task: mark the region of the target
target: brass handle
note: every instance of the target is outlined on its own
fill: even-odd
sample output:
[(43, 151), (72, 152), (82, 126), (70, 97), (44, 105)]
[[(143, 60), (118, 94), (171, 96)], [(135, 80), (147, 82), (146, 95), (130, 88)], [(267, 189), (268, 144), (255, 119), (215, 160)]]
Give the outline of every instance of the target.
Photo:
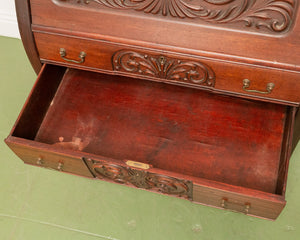
[[(251, 204), (249, 203), (245, 203), (244, 206), (243, 212), (246, 214), (248, 214), (251, 207)], [(228, 200), (227, 198), (223, 198), (221, 202), (221, 206), (222, 208), (227, 209)]]
[(44, 163), (43, 159), (40, 157), (39, 157), (37, 161), (38, 166), (39, 165), (43, 165)]
[(245, 214), (248, 214), (251, 206), (250, 203), (246, 203), (245, 206), (244, 210)]
[(262, 91), (253, 89), (248, 89), (250, 86), (250, 80), (248, 79), (244, 79), (243, 82), (243, 90), (247, 91), (248, 92), (258, 93), (263, 94), (270, 94), (274, 88), (275, 86), (275, 84), (273, 83), (268, 83), (266, 87), (266, 91)]
[(60, 51), (59, 51), (61, 58), (62, 58), (66, 61), (76, 63), (83, 63), (85, 61), (86, 53), (82, 51), (80, 52), (78, 57), (79, 57), (80, 60), (78, 60), (68, 59), (66, 56), (67, 54), (65, 49), (64, 48), (60, 48)]
[(60, 161), (57, 168), (59, 171), (63, 171), (63, 163), (61, 162)]

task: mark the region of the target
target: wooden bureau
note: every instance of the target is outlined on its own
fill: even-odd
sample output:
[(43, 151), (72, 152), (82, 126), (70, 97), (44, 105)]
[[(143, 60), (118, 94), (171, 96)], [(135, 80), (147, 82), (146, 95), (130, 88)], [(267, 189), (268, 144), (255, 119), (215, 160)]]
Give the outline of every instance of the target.
[(99, 179), (182, 198), (198, 203), (269, 219), (276, 219), (285, 205), (285, 195), (289, 158), (298, 141), (300, 133), (299, 105), (300, 99), (300, 27), (298, 2), (294, 0), (120, 0), (16, 0), (17, 15), (21, 34), (25, 49), (38, 78), (6, 142), (11, 149), (26, 163), (86, 177)]

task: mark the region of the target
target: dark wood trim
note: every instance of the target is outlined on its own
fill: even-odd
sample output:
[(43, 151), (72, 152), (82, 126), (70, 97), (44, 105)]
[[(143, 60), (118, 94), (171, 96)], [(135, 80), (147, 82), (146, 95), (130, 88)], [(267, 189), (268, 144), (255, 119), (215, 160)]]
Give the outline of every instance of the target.
[(16, 11), (19, 29), (19, 30), (24, 47), (32, 66), (37, 74), (39, 73), (42, 65), (40, 61), (38, 52), (37, 51), (33, 35), (31, 29), (30, 5), (30, 4), (28, 0), (15, 0)]
[(293, 133), (295, 121), (295, 116), (297, 108), (295, 107), (288, 107), (287, 110), (286, 121), (285, 119), (286, 124), (284, 134), (282, 146), (281, 162), (280, 163), (278, 173), (278, 179), (276, 193), (280, 195), (285, 196), (286, 187), (287, 181), (287, 177), (289, 162), (292, 150), (292, 145)]

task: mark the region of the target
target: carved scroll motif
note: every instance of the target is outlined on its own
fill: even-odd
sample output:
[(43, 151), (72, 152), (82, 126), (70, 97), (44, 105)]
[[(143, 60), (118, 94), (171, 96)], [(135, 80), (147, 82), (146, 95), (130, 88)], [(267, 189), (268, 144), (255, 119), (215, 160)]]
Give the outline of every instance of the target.
[(126, 10), (127, 9), (131, 9), (149, 14), (149, 13), (157, 15), (167, 16), (171, 16), (175, 18), (182, 18), (199, 19), (214, 24), (219, 24), (242, 23), (247, 27), (254, 27), (258, 30), (263, 28), (273, 32), (281, 32), (286, 30), (291, 26), (295, 11), (296, 5), (296, 0), (58, 0), (78, 3), (87, 5), (88, 3), (92, 7), (97, 7), (98, 4), (109, 8)]
[(196, 61), (192, 61), (178, 60), (170, 58), (163, 56), (157, 56), (140, 53), (126, 50), (122, 50), (115, 53), (112, 60), (114, 70), (126, 72), (139, 74), (152, 77), (170, 80), (176, 82), (180, 82), (192, 84), (208, 86), (213, 88), (215, 81), (215, 75), (213, 71), (210, 67), (203, 63)]
[(163, 193), (185, 198), (192, 200), (192, 182), (162, 175), (141, 170), (139, 170), (119, 165), (109, 163), (105, 162), (95, 161), (91, 159), (83, 159), (87, 164), (92, 172), (100, 179), (108, 179), (120, 184), (132, 185), (138, 188), (156, 191)]

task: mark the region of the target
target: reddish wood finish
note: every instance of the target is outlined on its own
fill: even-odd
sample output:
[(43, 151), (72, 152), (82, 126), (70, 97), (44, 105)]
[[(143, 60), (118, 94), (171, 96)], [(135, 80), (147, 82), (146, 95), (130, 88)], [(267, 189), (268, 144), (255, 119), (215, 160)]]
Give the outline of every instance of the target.
[(296, 115), (295, 118), (294, 122), (295, 120), (294, 134), (293, 139), (292, 150), (294, 150), (294, 149), (297, 145), (300, 138), (300, 113), (299, 108), (297, 108), (297, 112), (294, 114)]
[[(65, 0), (42, 1), (38, 0), (15, 0), (21, 36), (28, 56), (36, 72), (41, 68), (41, 61), (46, 63), (39, 74), (38, 79), (13, 129), (6, 142), (25, 163), (63, 171), (87, 177), (93, 177), (189, 199), (195, 202), (220, 208), (225, 208), (273, 220), (279, 215), (285, 204), (285, 194), (289, 159), (292, 151), (299, 139), (300, 116), (298, 108), (300, 101), (300, 23), (298, 3), (294, 0), (240, 0), (222, 1), (200, 0), (173, 0), (171, 4), (164, 0), (119, 1), (116, 5), (114, 0), (87, 1)], [(150, 165), (146, 171), (126, 165), (127, 159)], [(243, 79), (250, 79), (250, 85), (245, 88), (256, 91), (248, 92), (243, 86)], [(266, 89), (268, 83), (274, 83), (272, 91)], [(66, 50), (66, 55), (60, 56), (61, 48)], [(84, 62), (80, 56), (81, 51), (85, 51)], [(66, 58), (83, 62), (67, 61)]]
[[(205, 178), (261, 190), (268, 192), (275, 192), (282, 139), (285, 121), (286, 107), (278, 105), (246, 101), (233, 98), (214, 95), (200, 91), (162, 84), (117, 77), (69, 69), (47, 113), (35, 139), (37, 141), (64, 147), (69, 143), (73, 147), (78, 140), (78, 150), (121, 160), (131, 160), (148, 163), (158, 168), (193, 176)], [(264, 122), (267, 117), (269, 122)]]
[(65, 71), (65, 68), (51, 65), (47, 66), (48, 67), (43, 66), (41, 73), (40, 73), (33, 89), (29, 96), (25, 105), (19, 116), (18, 123), (15, 127), (13, 131), (13, 135), (15, 136), (33, 140), (46, 113), (49, 105), (52, 100)]
[(37, 74), (40, 72), (41, 68), (41, 64), (38, 53), (36, 49), (35, 43), (31, 29), (31, 24), (30, 5), (29, 0), (15, 0), (15, 4), (16, 10), (19, 29), (22, 40), (25, 50), (33, 68)]
[[(211, 59), (181, 55), (171, 52), (152, 50), (142, 50), (134, 46), (117, 44), (100, 41), (90, 40), (41, 32), (35, 32), (34, 34), (41, 59), (45, 62), (68, 66), (95, 71), (99, 71), (108, 73), (166, 82), (179, 85), (187, 85), (191, 87), (206, 89), (212, 91), (248, 98), (253, 98), (293, 105), (299, 105), (300, 97), (298, 89), (300, 89), (299, 73), (288, 71), (260, 67), (253, 65), (236, 64), (231, 62), (218, 61)], [(163, 55), (169, 61), (180, 61), (181, 63), (190, 62), (194, 62), (202, 64), (205, 69), (209, 68), (213, 79), (214, 84), (210, 86), (206, 84), (197, 84), (194, 82), (186, 80), (168, 80), (166, 76), (160, 77), (133, 70), (136, 68), (140, 70), (140, 67), (146, 64), (145, 59), (141, 61), (140, 66), (138, 61), (134, 61), (134, 67), (127, 66), (128, 71), (123, 68), (117, 69), (113, 60), (117, 60), (116, 54), (123, 50), (144, 56), (152, 56), (157, 59)], [(268, 83), (274, 83), (275, 87), (270, 94), (264, 94), (253, 92), (248, 92), (243, 89), (243, 79), (248, 79), (251, 81), (250, 88), (262, 91), (266, 91), (266, 87)], [(83, 63), (78, 64), (66, 61), (62, 59), (59, 53), (60, 48), (65, 48), (69, 59), (78, 60), (79, 53), (83, 51), (87, 54)], [(158, 71), (153, 66), (151, 70), (158, 75)], [(198, 71), (199, 75), (202, 76), (204, 71)], [(122, 60), (124, 65), (127, 65), (127, 60)]]
[(225, 186), (215, 186), (219, 184), (210, 183), (206, 185), (204, 184), (194, 184), (194, 201), (202, 204), (219, 208), (231, 210), (239, 212), (253, 216), (258, 216), (263, 218), (272, 219), (276, 219), (281, 212), (286, 203), (283, 197), (276, 195), (267, 194), (263, 195), (258, 192), (253, 191), (244, 189), (239, 189), (235, 190), (231, 188), (227, 188), (227, 190)]
[[(290, 146), (290, 134), (293, 124), (294, 109), (280, 105), (217, 95), (199, 90), (140, 80), (70, 69), (64, 74), (65, 68), (46, 65), (25, 105), (12, 133), (5, 141), (25, 163), (67, 172), (88, 177), (94, 177), (82, 159), (84, 158), (125, 167), (125, 160), (133, 160), (151, 164), (150, 173), (159, 176), (160, 181), (190, 181), (193, 185), (192, 201), (207, 205), (234, 210), (252, 215), (271, 219), (275, 219), (285, 205), (284, 194), (289, 153), (285, 146)], [(32, 119), (32, 127), (25, 131), (17, 130), (24, 129), (28, 119)], [(50, 95), (45, 85), (56, 81), (50, 88)], [(153, 191), (157, 188), (149, 188)]]
[[(149, 14), (131, 10), (125, 10), (113, 9), (102, 6), (95, 8), (91, 8), (83, 4), (77, 4), (74, 0), (73, 4), (69, 4), (69, 1), (49, 1), (31, 0), (32, 19), (34, 26), (46, 26), (51, 28), (55, 32), (59, 32), (64, 31), (75, 35), (116, 42), (128, 43), (142, 47), (158, 48), (162, 50), (169, 50), (184, 53), (242, 62), (255, 63), (262, 65), (300, 71), (300, 65), (300, 19), (292, 16), (290, 28), (285, 32), (276, 32), (272, 31), (262, 32), (253, 25), (252, 31), (243, 24), (239, 25), (234, 31), (221, 24), (213, 24), (207, 25), (195, 20), (190, 20), (168, 16), (164, 17), (159, 14)], [(271, 12), (271, 20), (275, 24), (278, 15), (274, 11), (265, 11), (270, 0), (257, 0), (256, 2), (261, 5), (265, 5), (260, 13), (268, 15)], [(275, 3), (280, 4), (282, 8), (285, 8), (285, 2), (294, 2), (293, 6), (290, 9), (296, 17), (299, 12), (298, 5), (295, 0), (276, 0)], [(234, 0), (239, 7), (242, 4), (253, 2), (248, 0)], [(288, 21), (291, 17), (283, 15)], [(264, 18), (259, 18), (262, 22), (264, 22)]]
[(56, 152), (55, 149), (52, 149), (47, 146), (22, 138), (10, 137), (6, 139), (6, 142), (16, 155), (17, 155), (26, 163), (32, 165), (59, 171), (92, 178), (93, 176), (88, 169), (85, 164), (82, 160), (80, 156), (74, 156), (74, 154), (68, 154), (65, 152)]

